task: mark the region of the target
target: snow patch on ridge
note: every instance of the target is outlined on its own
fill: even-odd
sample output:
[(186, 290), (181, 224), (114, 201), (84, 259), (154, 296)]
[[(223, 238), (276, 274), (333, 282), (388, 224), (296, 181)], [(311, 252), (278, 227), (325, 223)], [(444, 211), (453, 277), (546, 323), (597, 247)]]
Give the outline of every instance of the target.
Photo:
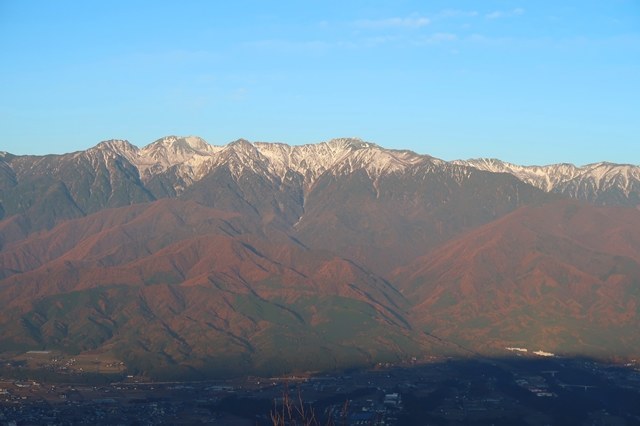
[(631, 192), (640, 188), (640, 167), (630, 165), (616, 164), (604, 162), (589, 164), (581, 167), (565, 163), (542, 166), (521, 166), (494, 159), (480, 159), (464, 160), (456, 160), (451, 163), (473, 167), (480, 170), (498, 173), (509, 173), (523, 181), (548, 192), (560, 192), (565, 193), (575, 198), (581, 198), (590, 199), (589, 194), (598, 193), (614, 188), (619, 188), (627, 198)]
[(617, 190), (626, 197), (640, 192), (640, 167), (602, 162), (580, 167), (566, 163), (541, 166), (522, 166), (494, 159), (483, 158), (448, 162), (425, 155), (420, 155), (410, 151), (385, 149), (375, 144), (355, 138), (340, 138), (321, 143), (301, 145), (289, 145), (281, 143), (251, 142), (241, 139), (222, 146), (209, 145), (204, 139), (194, 136), (166, 136), (140, 149), (124, 140), (105, 141), (85, 152), (80, 152), (75, 155), (93, 155), (92, 162), (99, 161), (95, 155), (124, 157), (138, 169), (141, 179), (147, 181), (160, 174), (172, 172), (183, 181), (174, 188), (179, 193), (188, 186), (200, 180), (217, 167), (227, 167), (237, 179), (246, 172), (258, 174), (270, 180), (282, 183), (296, 174), (302, 178), (304, 186), (308, 189), (322, 174), (347, 175), (362, 170), (375, 182), (382, 176), (395, 173), (415, 173), (420, 170), (439, 169), (449, 174), (460, 184), (468, 178), (474, 169), (496, 173), (508, 173), (527, 183), (547, 192), (563, 193), (572, 197), (589, 200), (610, 189)]

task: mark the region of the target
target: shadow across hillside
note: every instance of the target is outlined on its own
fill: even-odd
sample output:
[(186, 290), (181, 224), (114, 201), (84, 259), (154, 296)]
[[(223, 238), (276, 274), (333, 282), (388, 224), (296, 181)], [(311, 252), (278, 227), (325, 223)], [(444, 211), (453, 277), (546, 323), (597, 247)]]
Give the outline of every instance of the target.
[(618, 365), (608, 364), (585, 358), (536, 358), (515, 356), (500, 358), (441, 359), (425, 364), (398, 367), (390, 365), (303, 377), (253, 377), (214, 381), (150, 382), (132, 379), (97, 385), (36, 383), (5, 380), (0, 398), (0, 413), (6, 421), (27, 422), (31, 419), (55, 416), (62, 421), (79, 419), (101, 423), (135, 424), (142, 421), (156, 423), (196, 423), (213, 420), (220, 424), (273, 425), (273, 415), (291, 409), (295, 416), (303, 408), (308, 421), (311, 415), (316, 423), (293, 418), (300, 424), (338, 425), (365, 424), (408, 425), (488, 425), (640, 424), (640, 369), (634, 364)]

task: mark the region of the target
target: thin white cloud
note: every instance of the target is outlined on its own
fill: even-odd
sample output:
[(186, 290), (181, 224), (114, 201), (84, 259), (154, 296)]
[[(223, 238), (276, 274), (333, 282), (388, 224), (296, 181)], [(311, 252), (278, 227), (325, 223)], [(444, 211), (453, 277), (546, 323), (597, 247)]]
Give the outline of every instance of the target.
[(200, 50), (170, 50), (158, 52), (140, 52), (132, 54), (122, 58), (131, 64), (138, 65), (161, 66), (166, 66), (205, 62), (209, 62), (218, 59), (218, 55), (210, 51)]
[(456, 34), (450, 33), (434, 33), (431, 38), (432, 40), (437, 42), (446, 41), (453, 41), (457, 40), (457, 38)]
[(497, 10), (487, 14), (484, 16), (488, 19), (496, 19), (505, 18), (523, 15), (524, 13), (524, 9), (520, 8), (516, 8), (509, 11), (507, 11)]
[(364, 19), (355, 21), (355, 26), (359, 28), (372, 29), (395, 28), (404, 28), (415, 29), (429, 25), (431, 21), (429, 18), (421, 16), (411, 16), (403, 18), (396, 17), (381, 19)]
[(418, 40), (417, 44), (422, 45), (430, 45), (443, 43), (448, 42), (453, 42), (458, 40), (458, 36), (456, 34), (450, 33), (438, 32), (440, 33), (435, 33), (428, 36), (422, 38)]
[(249, 90), (243, 86), (232, 91), (229, 96), (230, 99), (237, 102), (242, 102), (246, 100), (247, 100), (249, 94)]
[(357, 47), (368, 47), (366, 48), (377, 47), (385, 44), (401, 42), (401, 38), (395, 36), (387, 35), (385, 36), (367, 37), (357, 42)]
[(455, 18), (470, 17), (474, 17), (478, 15), (478, 11), (469, 11), (457, 9), (445, 9), (441, 11), (435, 16), (438, 18)]
[(266, 39), (263, 40), (254, 41), (243, 44), (247, 47), (254, 48), (261, 50), (288, 52), (306, 52), (308, 53), (325, 51), (335, 46), (334, 44), (325, 41), (317, 40), (306, 41), (279, 39)]

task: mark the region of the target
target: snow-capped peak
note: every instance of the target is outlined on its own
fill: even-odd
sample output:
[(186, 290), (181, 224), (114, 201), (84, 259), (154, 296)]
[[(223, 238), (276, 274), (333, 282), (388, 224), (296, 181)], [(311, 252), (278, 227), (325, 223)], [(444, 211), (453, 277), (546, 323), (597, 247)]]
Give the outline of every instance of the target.
[(337, 147), (351, 149), (355, 150), (360, 149), (364, 149), (372, 147), (377, 147), (377, 145), (363, 140), (359, 138), (336, 138), (327, 142), (328, 145), (336, 146)]
[(174, 153), (183, 152), (181, 153), (197, 151), (208, 152), (214, 148), (201, 138), (193, 136), (183, 137), (169, 136), (157, 140), (142, 149), (144, 156), (151, 155), (156, 155), (163, 152)]
[(167, 136), (156, 141), (146, 146), (139, 151), (139, 155), (133, 162), (138, 168), (143, 179), (147, 179), (174, 166), (180, 169), (180, 174), (187, 176), (189, 181), (193, 181), (200, 174), (201, 165), (207, 161), (212, 154), (218, 152), (223, 148), (210, 145), (201, 138), (193, 136), (184, 137), (172, 136)]
[(259, 155), (257, 147), (253, 144), (247, 140), (243, 139), (239, 139), (232, 142), (223, 147), (223, 150), (228, 151), (232, 151), (236, 153), (246, 155), (255, 156)]
[(98, 144), (93, 148), (101, 150), (110, 150), (118, 153), (125, 152), (137, 152), (138, 148), (130, 143), (129, 141), (125, 140), (115, 139), (103, 141)]
[(521, 166), (496, 159), (480, 158), (463, 161), (461, 160), (452, 161), (456, 164), (470, 166), (482, 170), (497, 173), (508, 173), (517, 177), (521, 180), (548, 192), (552, 190), (559, 183), (572, 179), (580, 173), (580, 169), (574, 165), (565, 163), (555, 164), (543, 166)]
[(261, 155), (268, 160), (268, 169), (277, 175), (284, 176), (289, 170), (297, 172), (304, 177), (305, 185), (309, 186), (322, 174), (326, 172), (337, 174), (347, 174), (359, 169), (363, 169), (370, 175), (377, 175), (403, 170), (408, 167), (431, 158), (427, 156), (421, 156), (409, 151), (398, 151), (385, 149), (375, 144), (354, 138), (339, 138), (324, 142), (312, 144), (292, 146), (284, 144), (258, 142), (254, 144), (258, 149)]
[[(101, 142), (94, 147), (85, 152), (89, 154), (96, 153), (102, 156), (120, 156), (125, 158), (132, 162), (137, 158), (139, 149), (126, 140), (114, 139)], [(79, 155), (84, 154), (81, 152), (76, 154)]]

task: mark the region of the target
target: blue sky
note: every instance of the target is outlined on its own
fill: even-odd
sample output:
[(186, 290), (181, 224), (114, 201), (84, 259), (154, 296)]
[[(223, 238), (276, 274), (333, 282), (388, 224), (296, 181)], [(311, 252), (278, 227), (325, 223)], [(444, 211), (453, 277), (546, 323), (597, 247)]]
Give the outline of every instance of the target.
[(165, 135), (199, 135), (212, 144), (224, 144), (239, 138), (296, 144), (317, 142), (343, 136), (356, 136), (389, 148), (404, 148), (446, 159), (494, 157), (521, 164), (586, 163), (604, 160), (640, 164), (640, 2), (635, 0), (581, 1), (381, 1), (377, 0), (219, 1), (66, 1), (0, 0), (0, 150), (21, 154), (61, 153), (85, 149), (105, 139), (118, 138), (143, 146)]

